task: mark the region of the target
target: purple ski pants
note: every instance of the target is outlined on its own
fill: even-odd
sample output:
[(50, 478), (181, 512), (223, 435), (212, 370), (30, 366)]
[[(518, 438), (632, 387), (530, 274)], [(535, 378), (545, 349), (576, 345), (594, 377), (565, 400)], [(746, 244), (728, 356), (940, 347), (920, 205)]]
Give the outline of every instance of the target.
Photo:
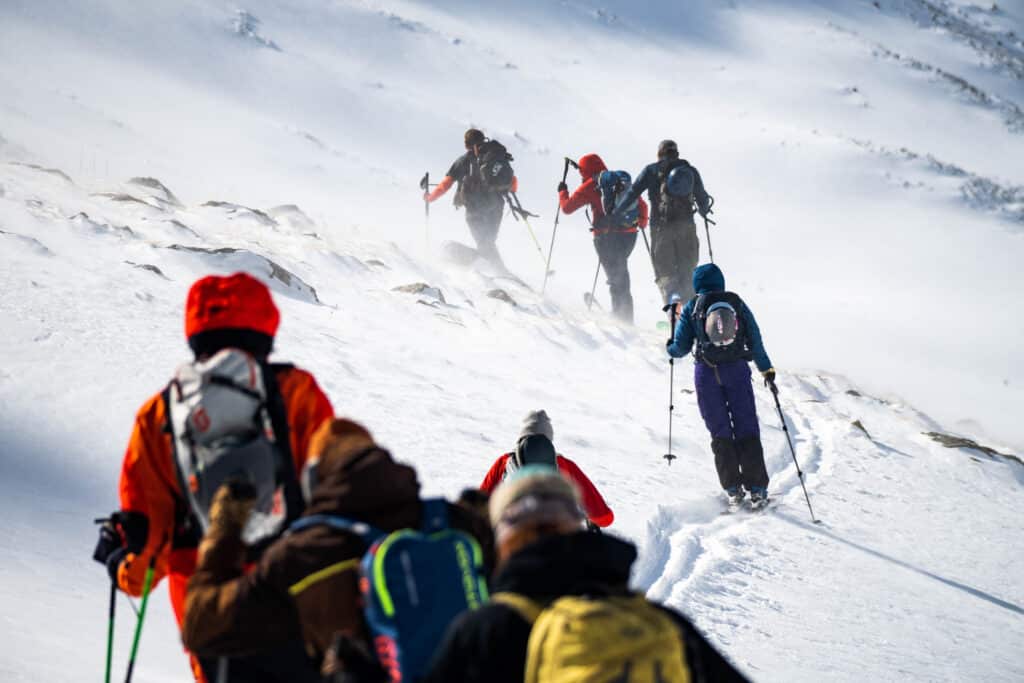
[(738, 360), (713, 367), (701, 362), (695, 364), (695, 386), (700, 413), (713, 438), (741, 439), (760, 435), (749, 364), (745, 361)]

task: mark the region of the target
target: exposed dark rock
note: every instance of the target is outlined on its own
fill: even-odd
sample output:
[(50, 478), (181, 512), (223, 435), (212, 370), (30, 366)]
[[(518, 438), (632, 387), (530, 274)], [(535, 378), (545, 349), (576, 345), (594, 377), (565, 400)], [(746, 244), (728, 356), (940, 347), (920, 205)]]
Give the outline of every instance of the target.
[(51, 168), (47, 168), (34, 164), (14, 161), (9, 163), (12, 165), (19, 166), (58, 176), (70, 183), (74, 184), (72, 179), (65, 173), (59, 169)]
[(861, 421), (858, 419), (851, 422), (851, 425), (855, 428), (859, 430), (866, 436), (870, 439), (871, 438), (870, 434), (866, 429)]
[(506, 302), (515, 307), (519, 306), (514, 299), (503, 289), (493, 289), (487, 292), (487, 297)]
[(996, 457), (1014, 461), (1020, 464), (1024, 465), (1024, 461), (1020, 458), (1014, 455), (1001, 453), (992, 448), (978, 444), (976, 441), (963, 437), (935, 432), (924, 432), (924, 434), (945, 447), (950, 448), (958, 448), (975, 450), (994, 458)]
[(163, 273), (159, 267), (151, 264), (141, 264), (126, 260), (125, 263), (137, 268), (151, 272), (166, 280), (170, 279)]
[(422, 282), (418, 282), (392, 288), (392, 291), (414, 294), (420, 294), (431, 297), (442, 303), (447, 303), (442, 291), (438, 288), (434, 287)]
[(287, 269), (281, 266), (269, 258), (246, 249), (226, 247), (216, 248), (208, 248), (173, 244), (164, 248), (172, 250), (213, 255), (245, 254), (253, 256), (266, 264), (269, 270), (269, 277), (278, 281), (287, 286), (300, 291), (307, 291), (315, 303), (322, 303), (319, 299), (315, 288)]
[(230, 216), (250, 217), (269, 227), (276, 227), (279, 223), (266, 213), (260, 210), (229, 202), (217, 201), (207, 201), (202, 206), (225, 209)]
[(183, 205), (177, 197), (159, 180), (151, 177), (133, 177), (127, 183), (141, 186), (159, 193), (155, 198), (160, 199), (179, 208), (183, 208)]

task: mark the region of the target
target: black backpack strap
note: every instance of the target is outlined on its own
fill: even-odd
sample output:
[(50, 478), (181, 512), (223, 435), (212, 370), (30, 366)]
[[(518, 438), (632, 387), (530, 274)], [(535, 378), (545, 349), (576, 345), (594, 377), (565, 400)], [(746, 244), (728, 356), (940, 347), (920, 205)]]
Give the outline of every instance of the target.
[(161, 398), (164, 407), (165, 421), (161, 431), (169, 436), (171, 443), (171, 456), (175, 474), (179, 487), (180, 495), (175, 497), (174, 527), (171, 542), (171, 549), (198, 547), (201, 536), (201, 524), (192, 511), (187, 500), (188, 483), (180, 464), (177, 441), (174, 437), (171, 419), (171, 393), (173, 382), (167, 385), (161, 393)]
[(284, 487), (285, 502), (288, 513), (285, 524), (289, 524), (301, 515), (304, 508), (304, 501), (292, 451), (287, 411), (277, 377), (277, 373), (290, 371), (295, 367), (291, 364), (274, 363), (263, 365), (264, 383), (267, 395), (267, 409), (281, 461), (278, 465), (278, 472)]

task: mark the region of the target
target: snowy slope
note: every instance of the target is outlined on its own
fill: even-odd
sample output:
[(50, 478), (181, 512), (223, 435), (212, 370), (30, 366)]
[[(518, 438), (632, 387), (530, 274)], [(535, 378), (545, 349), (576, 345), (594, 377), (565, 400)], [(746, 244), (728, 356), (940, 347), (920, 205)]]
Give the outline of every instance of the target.
[[(1014, 680), (1024, 676), (1024, 583), (1010, 564), (1022, 551), (1020, 514), (1024, 466), (1007, 457), (940, 445), (923, 432), (963, 433), (1007, 453), (1020, 452), (1022, 235), (1021, 39), (1024, 3), (1000, 3), (997, 11), (954, 2), (736, 2), (652, 3), (639, 15), (625, 2), (521, 2), (515, 11), (463, 2), (247, 3), (244, 9), (225, 3), (9, 2), (0, 12), (0, 309), (4, 317), (0, 374), (0, 542), (9, 551), (0, 565), (0, 678), (7, 680), (94, 680), (102, 663), (106, 593), (103, 571), (90, 561), (92, 518), (110, 509), (133, 412), (186, 356), (180, 310), (189, 282), (210, 271), (250, 270), (270, 283), (284, 314), (277, 355), (316, 372), (339, 412), (363, 420), (396, 455), (415, 464), (427, 491), (450, 493), (478, 481), (494, 456), (511, 446), (522, 412), (544, 406), (555, 420), (556, 444), (591, 475), (617, 512), (616, 530), (643, 546), (635, 583), (690, 614), (755, 680)], [(775, 508), (758, 516), (724, 516), (686, 361), (677, 366), (675, 464), (665, 466), (667, 377), (651, 273), (639, 246), (632, 263), (640, 324), (629, 331), (585, 310), (579, 298), (593, 276), (594, 257), (580, 217), (563, 217), (547, 300), (518, 285), (438, 261), (440, 239), (467, 239), (461, 215), (435, 204), (428, 243), (414, 187), (424, 169), (441, 176), (471, 122), (509, 143), (540, 238), (546, 247), (561, 156), (595, 150), (635, 173), (661, 137), (676, 136), (718, 199), (714, 252), (729, 281), (754, 306), (781, 377), (782, 397), (821, 526), (811, 524), (769, 393), (757, 387)], [(162, 587), (144, 636), (137, 680), (181, 680), (186, 675)], [(499, 243), (514, 271), (538, 286), (541, 263), (522, 227), (507, 221)], [(122, 601), (118, 645), (129, 639), (129, 610)], [(423, 282), (443, 292), (404, 293), (392, 288)], [(487, 295), (501, 287), (515, 303)]]

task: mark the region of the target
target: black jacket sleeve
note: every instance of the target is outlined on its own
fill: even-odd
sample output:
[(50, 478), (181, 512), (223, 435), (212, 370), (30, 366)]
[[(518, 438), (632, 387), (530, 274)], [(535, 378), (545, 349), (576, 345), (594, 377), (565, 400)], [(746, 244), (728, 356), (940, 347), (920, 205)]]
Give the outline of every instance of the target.
[(520, 683), (524, 680), (528, 641), (531, 627), (513, 608), (501, 604), (491, 603), (476, 610), (463, 614), (450, 626), (440, 647), (435, 655), (430, 671), (423, 683)]
[[(656, 164), (646, 166), (640, 173), (623, 199), (618, 205), (622, 207), (627, 207), (640, 198), (645, 191), (649, 193), (650, 198), (652, 192), (658, 191), (652, 188), (652, 184), (656, 179)], [(616, 218), (621, 218), (621, 216), (617, 211)]]
[(706, 191), (699, 171), (691, 165), (694, 175), (694, 195), (700, 216), (706, 216), (710, 210), (711, 206), (711, 199)]

